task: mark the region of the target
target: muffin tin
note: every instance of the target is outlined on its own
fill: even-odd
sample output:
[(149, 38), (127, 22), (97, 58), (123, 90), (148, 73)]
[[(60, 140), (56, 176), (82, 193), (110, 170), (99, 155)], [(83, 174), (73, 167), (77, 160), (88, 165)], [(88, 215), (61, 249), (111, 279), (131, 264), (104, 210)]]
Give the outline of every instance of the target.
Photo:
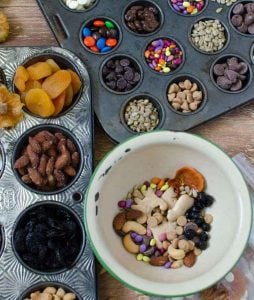
[[(72, 290), (79, 295), (77, 299), (96, 299), (96, 289), (95, 266), (94, 258), (82, 224), (83, 214), (83, 196), (92, 172), (92, 155), (93, 125), (91, 99), (90, 79), (86, 68), (80, 59), (69, 51), (57, 47), (37, 48), (19, 47), (17, 48), (0, 48), (0, 55), (0, 75), (4, 73), (0, 80), (7, 83), (8, 87), (13, 90), (13, 77), (17, 66), (46, 56), (60, 57), (64, 61), (74, 66), (82, 81), (82, 90), (73, 107), (60, 117), (47, 119), (36, 117), (26, 112), (24, 119), (13, 129), (0, 131), (0, 223), (3, 227), (3, 244), (3, 252), (0, 251), (0, 299), (14, 300), (18, 299), (22, 300), (21, 294), (35, 284), (50, 286), (50, 282), (56, 282), (67, 286), (66, 290)], [(26, 212), (27, 208), (36, 203), (54, 203), (59, 206), (66, 205), (72, 210), (82, 228), (83, 240), (81, 250), (74, 265), (68, 269), (64, 269), (54, 273), (40, 272), (26, 267), (16, 256), (12, 243), (13, 231), (19, 217)], [(14, 174), (13, 167), (14, 149), (18, 149), (21, 136), (27, 136), (31, 131), (44, 128), (49, 126), (55, 130), (67, 132), (76, 143), (83, 159), (81, 169), (71, 186), (56, 193), (42, 193), (23, 186)]]
[[(210, 72), (213, 62), (223, 55), (231, 54), (240, 56), (249, 63), (252, 74), (254, 67), (251, 63), (250, 50), (253, 40), (235, 31), (229, 22), (230, 7), (223, 5), (222, 13), (216, 13), (217, 3), (209, 0), (205, 0), (205, 7), (200, 14), (186, 16), (180, 15), (172, 9), (169, 0), (160, 1), (155, 3), (160, 9), (162, 24), (156, 32), (148, 35), (139, 35), (130, 31), (125, 24), (124, 13), (133, 1), (125, 0), (115, 2), (106, 0), (99, 0), (96, 6), (82, 13), (76, 13), (63, 7), (60, 0), (55, 1), (47, 0), (38, 0), (39, 5), (59, 42), (62, 47), (76, 52), (87, 65), (90, 73), (93, 91), (94, 110), (100, 123), (108, 135), (115, 141), (120, 142), (135, 134), (122, 122), (121, 113), (123, 105), (126, 105), (126, 100), (131, 98), (135, 95), (146, 95), (159, 100), (158, 109), (166, 116), (157, 128), (179, 131), (187, 130), (213, 118), (253, 99), (254, 99), (254, 86), (251, 75), (249, 86), (243, 91), (235, 94), (220, 90), (211, 77)], [(139, 86), (127, 94), (120, 94), (105, 89), (101, 80), (101, 66), (111, 55), (129, 55), (138, 61), (143, 71), (143, 79)], [(192, 114), (185, 115), (177, 113), (169, 108), (166, 92), (169, 82), (184, 74), (195, 75), (204, 86), (206, 90), (207, 100), (200, 110)], [(112, 50), (110, 54), (100, 55), (91, 53), (84, 48), (80, 41), (80, 33), (86, 20), (95, 19), (102, 15), (116, 22), (119, 26), (122, 37), (117, 49)], [(144, 57), (144, 52), (150, 41), (161, 37), (167, 37), (175, 39), (183, 49), (185, 60), (182, 66), (175, 71), (166, 75), (153, 72), (146, 63)], [(217, 19), (223, 23), (226, 29), (227, 42), (223, 50), (215, 54), (204, 54), (194, 48), (190, 41), (190, 29), (199, 19)]]

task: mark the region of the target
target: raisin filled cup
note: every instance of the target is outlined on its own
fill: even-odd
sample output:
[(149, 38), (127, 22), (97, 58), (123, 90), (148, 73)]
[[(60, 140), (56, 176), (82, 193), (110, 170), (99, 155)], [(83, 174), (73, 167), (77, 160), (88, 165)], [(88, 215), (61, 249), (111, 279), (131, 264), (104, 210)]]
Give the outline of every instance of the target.
[(70, 188), (77, 180), (82, 172), (83, 162), (83, 154), (81, 146), (79, 142), (69, 130), (61, 126), (53, 125), (38, 125), (25, 132), (18, 140), (15, 146), (12, 159), (12, 166), (14, 174), (19, 183), (27, 189), (32, 192), (45, 195), (60, 193)]
[(71, 110), (79, 100), (81, 96), (83, 87), (83, 82), (77, 66), (68, 58), (58, 53), (44, 53), (28, 58), (23, 64), (18, 66), (15, 72), (13, 80), (13, 90), (20, 95), (21, 100), (24, 104), (24, 110), (32, 116), (43, 118), (55, 118), (63, 116)]
[(56, 274), (66, 271), (74, 266), (79, 259), (85, 246), (85, 234), (82, 222), (76, 212), (63, 203), (47, 200), (49, 201), (38, 202), (25, 209), (18, 217), (14, 225), (12, 237), (12, 246), (16, 257), (23, 266), (36, 273), (43, 274)]

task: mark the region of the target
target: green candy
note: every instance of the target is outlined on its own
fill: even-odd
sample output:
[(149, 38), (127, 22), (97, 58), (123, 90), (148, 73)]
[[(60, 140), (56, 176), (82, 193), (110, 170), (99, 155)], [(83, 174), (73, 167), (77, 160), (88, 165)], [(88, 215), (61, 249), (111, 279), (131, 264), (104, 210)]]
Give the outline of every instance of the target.
[(105, 21), (105, 26), (109, 29), (114, 28), (114, 24), (110, 21)]

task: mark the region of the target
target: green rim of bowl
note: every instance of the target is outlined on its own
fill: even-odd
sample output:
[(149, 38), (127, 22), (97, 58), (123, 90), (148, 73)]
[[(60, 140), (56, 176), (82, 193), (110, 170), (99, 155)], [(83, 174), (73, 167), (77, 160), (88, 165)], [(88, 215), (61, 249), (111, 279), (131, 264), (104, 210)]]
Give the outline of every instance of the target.
[[(185, 132), (180, 132), (189, 135), (194, 136), (200, 139), (209, 143), (225, 154), (235, 166), (239, 173), (242, 178), (249, 196), (249, 198), (251, 209), (250, 223), (251, 225), (249, 229), (248, 238), (241, 254), (237, 260), (231, 268), (226, 272), (224, 276), (219, 279), (215, 281), (210, 285), (194, 292), (194, 293), (181, 294), (177, 295), (154, 294), (138, 288), (138, 287), (131, 285), (118, 276), (103, 260), (93, 243), (92, 239), (89, 232), (86, 217), (88, 201), (87, 200), (90, 188), (92, 184), (93, 180), (99, 169), (99, 168), (111, 153), (116, 149), (125, 144), (131, 140), (138, 138), (139, 136), (130, 137), (120, 144), (119, 144), (111, 150), (104, 156), (96, 167), (90, 179), (90, 181), (85, 194), (84, 216), (84, 220), (87, 236), (94, 254), (102, 266), (106, 269), (109, 274), (121, 283), (127, 287), (148, 296), (165, 297), (184, 297), (196, 294), (214, 285), (220, 281), (237, 265), (243, 254), (248, 244), (250, 236), (253, 223), (253, 206), (248, 186), (240, 170), (236, 164), (228, 154), (220, 147), (211, 141), (196, 134), (187, 133)], [(171, 132), (175, 133), (174, 131), (160, 130), (155, 130), (151, 132), (144, 133), (141, 135), (148, 135), (152, 133), (158, 132)]]

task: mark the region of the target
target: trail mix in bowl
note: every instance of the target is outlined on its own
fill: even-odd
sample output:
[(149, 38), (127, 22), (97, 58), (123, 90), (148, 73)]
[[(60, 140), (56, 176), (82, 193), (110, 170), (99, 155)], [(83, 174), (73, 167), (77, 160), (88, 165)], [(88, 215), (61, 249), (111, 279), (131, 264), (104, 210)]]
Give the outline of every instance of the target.
[(118, 205), (120, 211), (115, 217), (113, 221), (113, 227), (117, 234), (121, 235), (124, 248), (129, 252), (136, 255), (137, 260), (149, 263), (154, 266), (161, 266), (174, 269), (184, 266), (191, 267), (195, 264), (197, 256), (201, 254), (208, 246), (208, 242), (210, 237), (208, 233), (211, 229), (211, 224), (213, 220), (213, 216), (205, 212), (205, 209), (213, 204), (214, 198), (204, 192), (205, 186), (205, 180), (202, 174), (192, 167), (184, 167), (176, 171), (175, 179), (163, 179), (155, 177), (150, 180), (145, 182), (129, 191), (125, 200), (119, 200)]

